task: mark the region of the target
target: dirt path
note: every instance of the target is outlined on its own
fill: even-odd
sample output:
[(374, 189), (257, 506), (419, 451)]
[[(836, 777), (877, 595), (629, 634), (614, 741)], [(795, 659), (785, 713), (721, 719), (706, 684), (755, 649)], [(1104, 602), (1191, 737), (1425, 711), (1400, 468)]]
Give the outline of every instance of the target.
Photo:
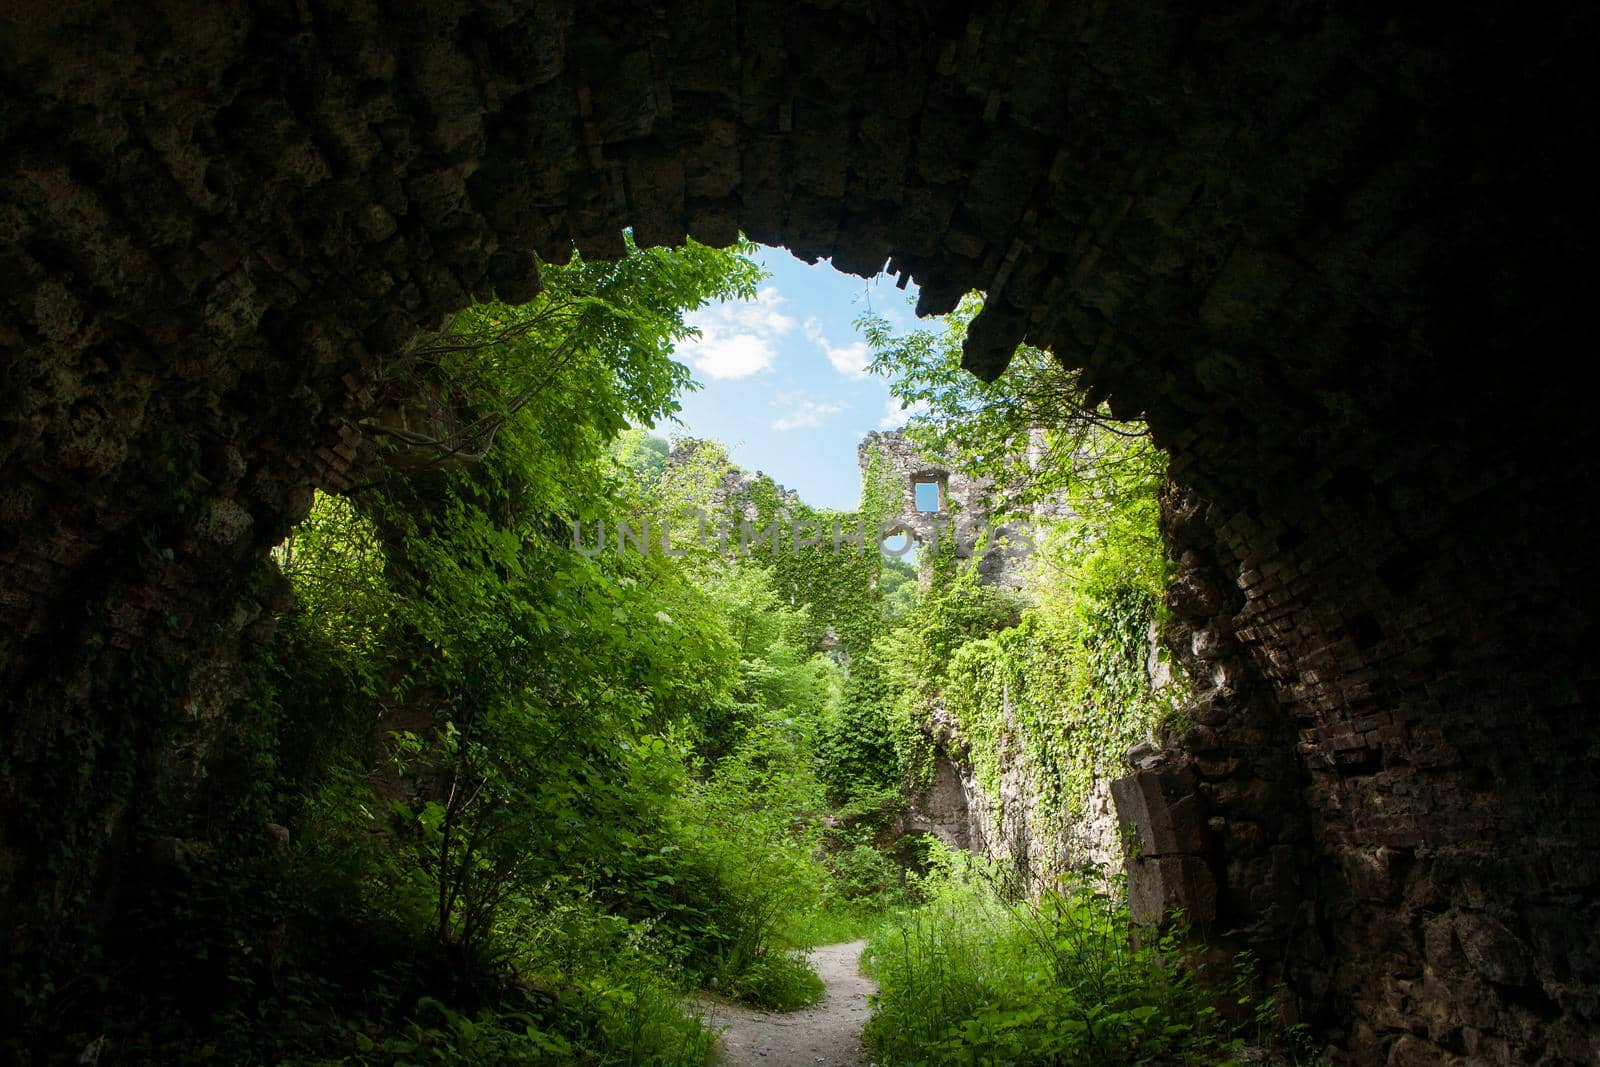
[(859, 972), (859, 960), (865, 941), (821, 946), (809, 957), (826, 987), (825, 999), (813, 1008), (787, 1013), (768, 1013), (720, 1000), (702, 1002), (705, 1021), (712, 1029), (726, 1028), (721, 1041), (722, 1061), (730, 1067), (820, 1067), (860, 1067), (867, 1062), (861, 1048), (861, 1033), (869, 1014), (867, 997), (876, 987)]

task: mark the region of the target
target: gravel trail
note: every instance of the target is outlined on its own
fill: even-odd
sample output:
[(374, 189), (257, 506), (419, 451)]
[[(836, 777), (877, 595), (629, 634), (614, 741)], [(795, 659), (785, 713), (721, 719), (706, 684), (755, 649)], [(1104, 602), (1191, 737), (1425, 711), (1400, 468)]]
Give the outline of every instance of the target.
[(720, 1045), (723, 1063), (731, 1067), (862, 1067), (868, 1062), (861, 1048), (861, 1032), (870, 1012), (867, 996), (875, 990), (873, 983), (859, 972), (859, 960), (865, 941), (820, 946), (809, 957), (826, 987), (825, 997), (816, 1007), (788, 1013), (769, 1013), (718, 999), (702, 1001), (703, 1018), (712, 1029), (725, 1028)]

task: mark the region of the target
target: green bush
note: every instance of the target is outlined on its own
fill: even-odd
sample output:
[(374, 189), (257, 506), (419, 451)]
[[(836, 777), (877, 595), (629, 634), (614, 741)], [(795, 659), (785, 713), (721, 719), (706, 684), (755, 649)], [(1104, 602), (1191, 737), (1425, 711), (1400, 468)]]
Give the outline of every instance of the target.
[(814, 1005), (822, 999), (825, 989), (823, 982), (812, 969), (803, 955), (793, 951), (780, 950), (766, 952), (751, 962), (720, 990), (738, 999), (763, 1008), (779, 1011), (790, 1011)]
[[(878, 1061), (900, 1065), (997, 1064), (1044, 1067), (1074, 1064), (1216, 1063), (1235, 1042), (1234, 1026), (1224, 1019), (1201, 986), (1201, 965), (1179, 949), (1175, 937), (1135, 948), (1124, 906), (1083, 885), (1048, 892), (1036, 903), (1006, 901), (996, 890), (996, 876), (977, 862), (947, 855), (923, 886), (928, 902), (879, 928), (868, 943), (867, 964), (881, 986), (866, 1037)], [(1243, 1004), (1242, 979), (1235, 979), (1231, 994)]]
[(842, 698), (819, 723), (817, 774), (834, 804), (847, 808), (876, 803), (887, 793), (898, 794), (901, 787), (896, 744), (885, 710), (893, 698), (892, 684), (872, 650), (856, 658), (842, 687)]
[(845, 904), (880, 911), (902, 902), (904, 895), (901, 868), (888, 856), (870, 844), (857, 843), (828, 857), (829, 890), (833, 898)]
[[(736, 991), (747, 988), (744, 978), (752, 969), (782, 967), (768, 962), (792, 918), (814, 910), (820, 905), (823, 871), (815, 856), (821, 838), (815, 818), (822, 805), (821, 792), (801, 755), (795, 735), (780, 723), (767, 723), (751, 731), (735, 753), (723, 761), (709, 780), (695, 787), (681, 810), (680, 845), (701, 873), (702, 884), (715, 888), (695, 937), (690, 966), (717, 979), (723, 988)], [(765, 978), (749, 988), (760, 989)]]
[(678, 964), (677, 951), (653, 923), (634, 923), (608, 912), (590, 896), (576, 893), (568, 886), (553, 886), (548, 897), (517, 909), (518, 921), (497, 931), (502, 941), (520, 946), (515, 961), (521, 987), (546, 1003), (541, 1018), (552, 1036), (571, 1045), (581, 1063), (699, 1065), (710, 1061), (715, 1040), (682, 1006), (689, 979)]

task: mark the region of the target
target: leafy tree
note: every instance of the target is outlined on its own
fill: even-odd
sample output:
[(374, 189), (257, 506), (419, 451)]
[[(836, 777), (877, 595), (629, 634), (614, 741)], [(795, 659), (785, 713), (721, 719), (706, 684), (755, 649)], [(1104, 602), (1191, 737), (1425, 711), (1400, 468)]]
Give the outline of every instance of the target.
[(993, 382), (984, 382), (960, 368), (961, 349), (967, 328), (983, 304), (975, 292), (934, 326), (897, 334), (887, 318), (870, 313), (857, 321), (873, 354), (871, 370), (889, 379), (891, 392), (910, 413), (908, 432), (930, 453), (975, 476), (993, 479), (990, 510), (998, 519), (1026, 512), (1030, 505), (1065, 491), (1073, 482), (1089, 476), (1106, 492), (1164, 470), (1164, 457), (1148, 441), (1148, 431), (1141, 421), (1115, 417), (1106, 405), (1088, 394), (1078, 370), (1066, 367), (1048, 351), (1019, 345), (1006, 371)]
[[(815, 725), (840, 693), (839, 667), (814, 653), (811, 613), (778, 591), (770, 562), (572, 550), (572, 519), (701, 504), (706, 486), (681, 483), (713, 469), (666, 462), (666, 443), (641, 429), (671, 415), (688, 380), (671, 347), (691, 333), (682, 315), (703, 300), (749, 294), (754, 271), (740, 255), (693, 247), (632, 253), (621, 262), (547, 268), (542, 296), (528, 306), (480, 305), (414, 348), (408, 373), (393, 380), (369, 426), (388, 445), (370, 481), (345, 502), (318, 502), (345, 522), (344, 534), (299, 533), (297, 582), (307, 604), (339, 604), (336, 587), (319, 582), (351, 549), (342, 536), (366, 533), (364, 564), (377, 578), (372, 614), (384, 619), (383, 639), (362, 645), (363, 654), (380, 661), (375, 689), (387, 738), (370, 777), (410, 883), (427, 887), (432, 935), (457, 982), (492, 973), (502, 960), (537, 969), (545, 957), (518, 949), (505, 930), (560, 938), (531, 917), (550, 908), (601, 931), (605, 915), (642, 930), (670, 966), (774, 1004), (812, 996), (810, 972), (778, 948), (776, 931), (819, 900), (822, 870), (814, 855), (821, 793), (812, 769)], [(692, 741), (706, 760), (691, 777)], [(567, 975), (586, 965), (565, 957)]]
[(716, 709), (717, 719), (703, 722), (704, 754), (714, 762), (739, 743), (746, 730), (763, 719), (779, 719), (809, 737), (836, 692), (838, 668), (831, 661), (811, 651), (813, 633), (808, 608), (793, 605), (776, 590), (771, 568), (752, 560), (713, 569), (701, 585), (739, 649), (739, 676), (725, 703)]
[(892, 624), (903, 621), (912, 609), (916, 601), (918, 590), (916, 567), (906, 560), (887, 557), (883, 558), (879, 579), (879, 589), (882, 596), (885, 620)]
[(671, 447), (665, 439), (640, 428), (631, 428), (616, 438), (615, 453), (618, 461), (632, 473), (643, 487), (650, 488), (658, 484), (665, 471)]
[(692, 335), (683, 315), (708, 298), (748, 295), (754, 274), (742, 257), (692, 244), (681, 250), (635, 250), (618, 262), (573, 262), (545, 272), (545, 291), (528, 306), (478, 305), (463, 313), (448, 332), (419, 344), (421, 415), (405, 398), (394, 404), (403, 417), (377, 422), (395, 446), (377, 481), (356, 499), (381, 532), (397, 615), (408, 636), (386, 700), (409, 729), (397, 754), (418, 766), (398, 803), (412, 823), (415, 855), (437, 886), (438, 939), (469, 962), (489, 936), (499, 906), (540, 879), (616, 848), (631, 799), (618, 791), (626, 777), (615, 741), (667, 725), (716, 700), (733, 673), (733, 648), (703, 601), (659, 558), (608, 556), (592, 560), (569, 549), (563, 516), (612, 500), (619, 490), (607, 458), (611, 441), (633, 421), (648, 424), (673, 412), (688, 373), (671, 358), (673, 343)]

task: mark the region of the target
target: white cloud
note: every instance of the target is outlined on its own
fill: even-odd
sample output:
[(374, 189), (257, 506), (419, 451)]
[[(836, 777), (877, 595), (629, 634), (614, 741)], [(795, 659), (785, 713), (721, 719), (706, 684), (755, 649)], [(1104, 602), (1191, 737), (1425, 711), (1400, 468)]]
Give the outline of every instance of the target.
[(702, 338), (679, 346), (678, 355), (686, 360), (695, 369), (715, 379), (738, 379), (748, 377), (770, 368), (774, 362), (775, 354), (770, 344), (763, 338), (749, 334), (722, 335), (708, 330)]
[(699, 372), (716, 379), (736, 379), (749, 377), (771, 368), (776, 357), (772, 339), (793, 329), (796, 320), (779, 309), (786, 301), (774, 287), (760, 289), (753, 300), (722, 303), (691, 313), (685, 321), (701, 330), (701, 337), (680, 343), (676, 349), (677, 356)]
[(772, 423), (772, 428), (777, 431), (782, 431), (819, 426), (822, 422), (844, 410), (843, 404), (828, 402), (819, 402), (806, 397), (791, 401), (789, 412)]
[(774, 335), (786, 333), (794, 327), (795, 321), (793, 317), (778, 310), (787, 301), (776, 288), (768, 286), (758, 290), (755, 300), (727, 303), (718, 306), (718, 310), (725, 310), (742, 327), (753, 332)]
[(885, 401), (884, 414), (878, 425), (879, 429), (887, 430), (900, 428), (906, 425), (913, 416), (924, 414), (929, 410), (928, 402), (919, 400), (908, 406), (904, 405), (897, 398), (891, 397)]
[(810, 316), (805, 323), (805, 335), (823, 351), (830, 363), (839, 373), (854, 379), (865, 378), (868, 373), (867, 369), (871, 356), (866, 343), (858, 340), (844, 346), (834, 346), (828, 341), (816, 319)]

